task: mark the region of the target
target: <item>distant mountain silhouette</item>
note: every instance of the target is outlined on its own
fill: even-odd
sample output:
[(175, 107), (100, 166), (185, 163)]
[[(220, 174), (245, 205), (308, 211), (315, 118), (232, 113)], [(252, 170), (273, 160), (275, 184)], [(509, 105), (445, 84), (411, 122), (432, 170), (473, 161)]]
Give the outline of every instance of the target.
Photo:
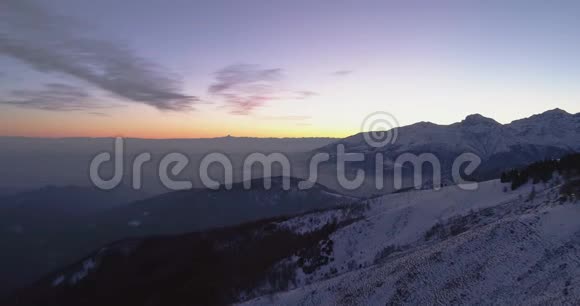
[(308, 190), (302, 190), (298, 188), (299, 179), (290, 178), (290, 190), (283, 190), (283, 177), (273, 177), (270, 190), (264, 188), (263, 179), (255, 179), (251, 181), (252, 189), (246, 190), (243, 183), (234, 183), (231, 190), (221, 188), (217, 190), (205, 189), (197, 189), (185, 191), (172, 192), (112, 209), (97, 216), (94, 221), (95, 227), (117, 228), (121, 231), (125, 231), (127, 235), (138, 235), (176, 233), (232, 225), (260, 219), (284, 215), (294, 215), (318, 209), (323, 209), (351, 203), (357, 198), (344, 196), (321, 185), (316, 185)]

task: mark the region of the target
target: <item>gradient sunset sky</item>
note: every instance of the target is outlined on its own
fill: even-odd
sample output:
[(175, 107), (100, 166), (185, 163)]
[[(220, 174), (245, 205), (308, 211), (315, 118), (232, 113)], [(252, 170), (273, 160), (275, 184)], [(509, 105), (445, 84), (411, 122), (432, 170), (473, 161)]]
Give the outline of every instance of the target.
[(98, 0), (48, 0), (44, 1), (0, 0), (0, 136), (66, 137), (71, 136), (165, 138), (213, 137), (226, 135), (268, 137), (348, 136), (359, 132), (364, 117), (376, 111), (386, 111), (394, 115), (401, 125), (424, 121), (446, 124), (459, 121), (469, 114), (479, 113), (503, 123), (558, 107), (572, 113), (580, 112), (580, 1), (274, 1)]

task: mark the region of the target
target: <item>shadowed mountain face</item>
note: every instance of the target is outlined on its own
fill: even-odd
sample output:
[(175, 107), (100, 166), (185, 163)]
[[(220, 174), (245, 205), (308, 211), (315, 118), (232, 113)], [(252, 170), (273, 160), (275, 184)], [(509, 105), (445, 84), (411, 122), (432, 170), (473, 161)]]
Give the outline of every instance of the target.
[(97, 228), (117, 228), (128, 235), (167, 234), (233, 225), (260, 219), (284, 215), (293, 215), (319, 209), (324, 209), (352, 203), (356, 198), (341, 195), (325, 187), (318, 185), (306, 190), (301, 190), (297, 187), (300, 180), (289, 177), (290, 185), (289, 191), (284, 189), (282, 177), (271, 178), (271, 188), (265, 190), (263, 179), (258, 179), (251, 181), (251, 189), (246, 189), (243, 183), (234, 184), (231, 190), (227, 190), (223, 187), (217, 190), (199, 189), (169, 193), (121, 207), (116, 208), (95, 217), (93, 225)]
[(9, 188), (0, 188), (0, 197), (4, 197), (6, 196), (13, 195), (26, 191), (26, 189), (24, 188), (11, 188), (7, 187)]
[[(6, 214), (1, 216), (3, 252), (0, 262), (2, 272), (0, 279), (5, 289), (10, 289), (23, 285), (60, 266), (70, 263), (99, 246), (122, 238), (167, 234), (176, 234), (238, 224), (270, 217), (299, 214), (314, 210), (331, 208), (352, 203), (356, 198), (343, 196), (319, 185), (304, 191), (297, 189), (298, 180), (290, 178), (290, 190), (284, 190), (282, 178), (273, 178), (271, 189), (265, 190), (262, 180), (253, 180), (251, 190), (245, 190), (242, 184), (234, 184), (232, 190), (217, 190), (201, 189), (170, 193), (123, 205), (113, 205), (115, 192), (98, 192), (92, 193), (83, 188), (51, 188), (38, 192), (43, 200), (39, 200), (33, 197), (35, 193), (13, 196), (14, 203), (6, 206)], [(108, 203), (97, 210), (85, 208), (97, 203)], [(24, 202), (25, 198), (32, 198), (36, 201)]]
[[(67, 231), (78, 226), (79, 220), (140, 199), (147, 197), (144, 193), (121, 187), (111, 191), (103, 191), (95, 188), (70, 186), (68, 187), (48, 187), (36, 190), (0, 197), (0, 247), (3, 251), (0, 255), (0, 292), (6, 291), (27, 281), (56, 264), (62, 264), (59, 258), (65, 255), (69, 249), (73, 250), (74, 246), (65, 246), (64, 242), (70, 237), (74, 237), (77, 233)], [(64, 247), (60, 249), (50, 248), (57, 241), (62, 241)]]
[[(112, 303), (116, 305), (225, 305), (236, 300), (239, 294), (256, 286), (267, 278), (272, 266), (278, 261), (304, 249), (311, 249), (315, 255), (319, 242), (345, 223), (331, 223), (314, 232), (305, 234), (298, 234), (275, 225), (284, 218), (256, 222), (235, 227), (176, 236), (126, 240), (108, 245), (76, 264), (70, 266), (42, 280), (24, 294), (12, 300), (5, 301), (6, 305), (35, 305), (39, 304), (58, 305), (100, 305)], [(281, 270), (281, 275), (274, 279), (284, 282), (285, 272)], [(97, 292), (92, 290), (98, 286)]]
[(57, 221), (61, 218), (83, 217), (118, 206), (118, 205), (146, 198), (147, 194), (139, 191), (135, 191), (122, 186), (111, 191), (100, 190), (96, 188), (71, 186), (65, 187), (58, 187), (50, 186), (37, 190), (24, 192), (0, 197), (0, 219), (2, 223), (7, 222), (16, 223), (34, 221), (27, 219), (33, 211), (39, 218), (53, 219), (53, 221)]

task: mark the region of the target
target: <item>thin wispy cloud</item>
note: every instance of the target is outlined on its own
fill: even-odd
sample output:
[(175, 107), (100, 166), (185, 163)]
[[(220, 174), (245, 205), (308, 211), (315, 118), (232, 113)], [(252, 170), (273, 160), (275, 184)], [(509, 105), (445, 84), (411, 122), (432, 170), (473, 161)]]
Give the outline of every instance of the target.
[[(125, 99), (126, 101), (146, 104), (161, 110), (177, 111), (190, 110), (198, 98), (181, 92), (179, 79), (169, 74), (153, 62), (138, 55), (125, 45), (104, 39), (93, 38), (90, 31), (78, 21), (73, 19), (51, 14), (34, 2), (26, 0), (3, 0), (0, 4), (0, 54), (14, 58), (26, 63), (34, 69), (42, 72), (62, 74), (74, 77), (100, 89)], [(28, 96), (28, 106), (51, 110), (59, 102), (51, 102), (44, 106), (40, 103), (49, 101), (43, 97), (34, 98)]]
[(210, 93), (222, 93), (222, 92), (234, 89), (238, 89), (242, 86), (252, 86), (267, 85), (272, 82), (281, 80), (283, 77), (283, 72), (281, 68), (267, 69), (262, 69), (259, 65), (245, 64), (237, 64), (228, 66), (216, 72), (215, 75), (216, 83), (212, 84), (209, 89)]
[(237, 64), (228, 66), (218, 71), (214, 75), (215, 79), (214, 83), (209, 86), (208, 92), (213, 95), (221, 98), (232, 114), (249, 115), (255, 110), (266, 105), (270, 102), (277, 100), (303, 100), (318, 94), (316, 92), (305, 90), (294, 91), (283, 88), (281, 82), (285, 77), (284, 71), (279, 68), (263, 68), (259, 65), (247, 64)]
[(242, 64), (228, 66), (220, 70), (215, 73), (215, 82), (209, 86), (208, 91), (211, 94), (222, 98), (231, 109), (231, 113), (236, 114), (245, 115), (249, 114), (255, 109), (261, 107), (270, 101), (278, 99), (278, 83), (283, 77), (283, 71), (277, 68), (271, 69), (264, 69), (257, 65)]
[(261, 116), (258, 118), (267, 120), (286, 121), (302, 121), (309, 120), (313, 117), (310, 116), (302, 115), (287, 115), (283, 116)]
[(331, 75), (339, 77), (346, 76), (347, 76), (353, 73), (355, 71), (351, 70), (338, 70), (333, 72), (332, 71)]
[(87, 113), (94, 116), (103, 117), (111, 117), (111, 115), (106, 113), (100, 112), (89, 112)]
[(113, 105), (100, 103), (84, 89), (66, 84), (54, 83), (45, 84), (43, 88), (34, 90), (27, 89), (25, 90), (11, 90), (6, 97), (0, 98), (0, 104), (9, 105), (16, 107), (23, 108), (38, 109), (50, 111), (78, 111), (100, 109), (113, 107)]
[(310, 98), (319, 94), (317, 93), (312, 91), (304, 90), (302, 91), (297, 91), (295, 92), (296, 96), (295, 99), (302, 100)]

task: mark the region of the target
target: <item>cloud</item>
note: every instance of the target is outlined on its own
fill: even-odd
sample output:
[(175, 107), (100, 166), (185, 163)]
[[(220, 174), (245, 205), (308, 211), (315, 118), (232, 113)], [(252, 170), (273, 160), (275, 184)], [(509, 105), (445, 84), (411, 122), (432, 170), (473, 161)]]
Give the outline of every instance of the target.
[(86, 102), (90, 95), (84, 89), (62, 84), (55, 83), (45, 84), (44, 89), (32, 90), (12, 90), (7, 101), (0, 101), (3, 104), (24, 108), (33, 108), (56, 111), (63, 110), (61, 111), (83, 110), (97, 108), (101, 108), (103, 105)]
[(112, 107), (114, 105), (106, 105), (99, 103), (88, 93), (83, 88), (57, 83), (44, 84), (44, 88), (36, 90), (13, 90), (9, 92), (9, 97), (4, 100), (0, 100), (0, 104), (8, 105), (23, 108), (40, 109), (50, 111), (74, 111), (100, 109)]
[(231, 109), (231, 113), (236, 114), (245, 115), (249, 114), (255, 109), (263, 106), (270, 101), (279, 99), (281, 90), (278, 83), (284, 77), (282, 69), (263, 69), (259, 65), (241, 64), (227, 66), (215, 73), (215, 82), (208, 87), (208, 93), (221, 97), (228, 105)]
[(301, 115), (287, 115), (285, 116), (262, 116), (258, 118), (263, 119), (270, 120), (287, 121), (302, 121), (309, 120), (313, 117), (309, 116)]
[(245, 64), (237, 64), (228, 66), (220, 70), (215, 73), (216, 83), (212, 84), (208, 90), (212, 93), (220, 93), (240, 86), (257, 85), (265, 85), (270, 82), (277, 81), (283, 78), (283, 74), (282, 70), (278, 68), (270, 69), (261, 69), (259, 65)]
[(101, 112), (88, 112), (88, 114), (101, 117), (110, 117), (110, 114), (105, 113)]
[(303, 91), (297, 91), (295, 92), (296, 96), (295, 99), (302, 100), (307, 99), (314, 96), (318, 95), (318, 93), (311, 91), (305, 90), (301, 90)]
[[(179, 111), (191, 109), (199, 98), (181, 93), (179, 79), (170, 75), (154, 63), (137, 55), (125, 45), (102, 39), (90, 38), (88, 29), (81, 23), (73, 19), (50, 14), (29, 0), (3, 0), (0, 4), (0, 54), (15, 58), (42, 72), (64, 74), (78, 79), (131, 102), (141, 103), (155, 107), (161, 110)], [(38, 105), (43, 98), (32, 104)]]
[(214, 83), (209, 86), (208, 92), (223, 99), (232, 114), (245, 115), (249, 115), (256, 109), (264, 106), (268, 103), (275, 100), (303, 100), (318, 94), (315, 92), (306, 90), (292, 91), (282, 88), (281, 83), (285, 76), (283, 70), (279, 68), (262, 68), (258, 65), (248, 64), (237, 64), (228, 66), (216, 72)]
[(351, 74), (355, 71), (351, 70), (338, 70), (331, 73), (334, 76), (339, 76), (337, 77), (346, 76)]

